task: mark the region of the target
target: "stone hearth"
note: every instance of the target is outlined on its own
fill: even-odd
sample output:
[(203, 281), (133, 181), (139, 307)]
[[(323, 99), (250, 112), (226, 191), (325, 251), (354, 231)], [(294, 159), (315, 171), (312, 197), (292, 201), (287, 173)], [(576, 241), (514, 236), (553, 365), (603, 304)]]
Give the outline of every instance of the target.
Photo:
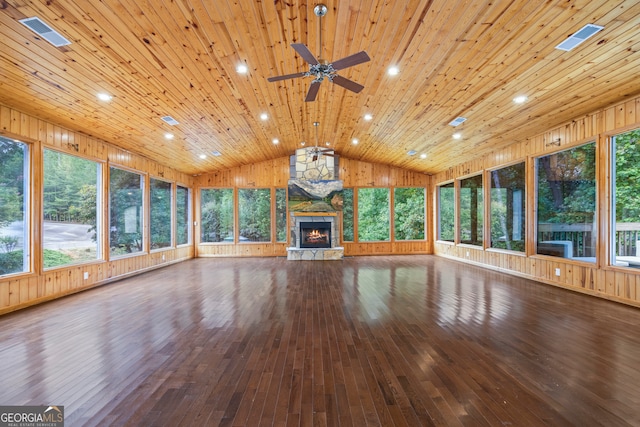
[[(337, 224), (337, 214), (329, 212), (316, 213), (302, 212), (293, 212), (290, 224), (291, 241), (296, 246), (287, 248), (287, 260), (341, 260), (344, 256), (344, 248), (339, 246), (339, 236)], [(327, 222), (331, 224), (331, 248), (301, 248), (300, 222)]]

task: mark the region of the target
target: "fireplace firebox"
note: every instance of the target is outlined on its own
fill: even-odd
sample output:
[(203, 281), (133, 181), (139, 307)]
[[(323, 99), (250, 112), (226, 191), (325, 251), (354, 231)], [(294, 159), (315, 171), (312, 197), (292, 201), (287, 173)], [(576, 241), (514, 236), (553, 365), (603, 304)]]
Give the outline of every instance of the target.
[(300, 222), (300, 248), (331, 248), (331, 222)]

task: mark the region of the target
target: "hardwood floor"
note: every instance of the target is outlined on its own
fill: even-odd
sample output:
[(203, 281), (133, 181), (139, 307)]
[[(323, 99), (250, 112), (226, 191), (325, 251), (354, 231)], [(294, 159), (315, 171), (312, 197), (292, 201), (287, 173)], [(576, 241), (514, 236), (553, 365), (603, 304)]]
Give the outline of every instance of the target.
[(330, 262), (291, 262), (283, 258), (231, 259), (196, 259), (0, 317), (0, 405), (64, 405), (67, 426), (141, 425), (192, 426), (365, 426), (430, 426), (640, 426), (640, 310), (615, 303), (432, 256), (351, 257)]

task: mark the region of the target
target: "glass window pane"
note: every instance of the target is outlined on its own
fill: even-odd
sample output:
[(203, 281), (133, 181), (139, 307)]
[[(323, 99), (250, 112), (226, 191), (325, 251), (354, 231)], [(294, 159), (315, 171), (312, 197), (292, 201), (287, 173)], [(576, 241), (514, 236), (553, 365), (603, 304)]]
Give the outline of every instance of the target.
[(596, 198), (595, 167), (595, 142), (539, 158), (536, 165), (537, 171), (537, 253), (547, 255), (566, 258), (578, 258), (584, 261), (595, 262), (596, 250), (595, 246), (596, 230), (595, 206)]
[(191, 212), (190, 208), (191, 190), (181, 186), (177, 186), (176, 193), (176, 216), (177, 228), (176, 245), (184, 245), (191, 242), (191, 229), (190, 225), (191, 221)]
[(353, 188), (343, 188), (343, 194), (342, 229), (343, 236), (342, 237), (343, 241), (350, 242), (354, 242), (354, 197)]
[(476, 176), (460, 180), (460, 243), (482, 246), (483, 238), (484, 205), (483, 196), (483, 178), (481, 174)]
[(171, 236), (172, 224), (171, 217), (172, 195), (172, 183), (152, 178), (150, 180), (150, 246), (152, 250), (171, 246)]
[(44, 267), (48, 268), (96, 260), (100, 257), (98, 239), (98, 196), (100, 165), (92, 161), (50, 150), (44, 149), (44, 186), (43, 209), (44, 213), (43, 232), (43, 253)]
[(25, 272), (29, 270), (28, 254), (29, 244), (27, 220), (28, 204), (28, 178), (29, 174), (28, 163), (28, 146), (24, 143), (9, 139), (0, 136), (0, 275), (4, 275)]
[(525, 251), (525, 163), (520, 163), (491, 172), (490, 193), (490, 219), (491, 247), (523, 252)]
[(438, 215), (439, 230), (438, 228), (438, 240), (453, 242), (455, 237), (455, 190), (454, 183), (448, 183), (438, 187), (438, 196), (439, 200), (438, 207), (439, 210)]
[(262, 242), (271, 242), (271, 193), (269, 189), (239, 189), (238, 192), (239, 225), (240, 229), (239, 234), (239, 241)]
[(426, 210), (425, 201), (425, 189), (417, 187), (415, 188), (394, 188), (394, 232), (395, 240), (425, 240), (425, 214)]
[(141, 252), (143, 248), (143, 199), (144, 177), (140, 174), (112, 167), (110, 171), (109, 201), (110, 205), (110, 252), (112, 256)]
[(233, 189), (201, 189), (201, 242), (234, 242), (234, 212)]
[(287, 242), (287, 197), (285, 188), (275, 188), (276, 196), (276, 242)]
[(640, 199), (638, 195), (640, 191), (640, 128), (614, 137), (614, 186), (615, 202), (613, 206), (615, 219), (614, 252), (614, 265), (636, 267), (640, 267)]
[(389, 198), (390, 192), (388, 188), (360, 188), (358, 191), (358, 239), (360, 242), (373, 241), (386, 241), (390, 240), (390, 205)]

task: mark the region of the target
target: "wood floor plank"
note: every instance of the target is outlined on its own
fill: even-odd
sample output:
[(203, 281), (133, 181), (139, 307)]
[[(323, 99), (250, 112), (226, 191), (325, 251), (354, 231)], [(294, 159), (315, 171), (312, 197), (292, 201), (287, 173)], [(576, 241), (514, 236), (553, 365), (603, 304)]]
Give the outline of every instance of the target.
[(432, 256), (349, 257), (331, 262), (294, 262), (281, 258), (239, 259), (195, 259), (0, 317), (0, 403), (8, 405), (64, 404), (68, 426), (117, 426), (492, 426), (496, 425), (559, 426), (640, 426), (640, 310), (635, 308)]

